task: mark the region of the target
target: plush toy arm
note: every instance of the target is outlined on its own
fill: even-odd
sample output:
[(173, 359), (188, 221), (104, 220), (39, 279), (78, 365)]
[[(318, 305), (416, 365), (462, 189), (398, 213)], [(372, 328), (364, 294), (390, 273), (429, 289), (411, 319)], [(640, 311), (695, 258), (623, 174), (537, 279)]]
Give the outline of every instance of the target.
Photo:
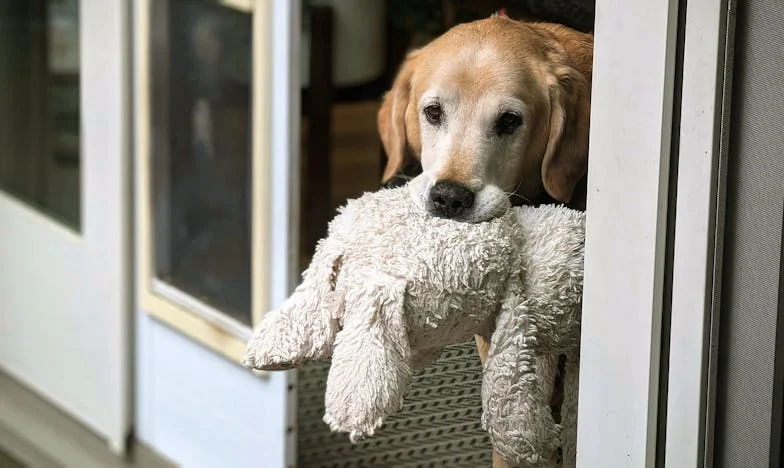
[(267, 313), (257, 328), (248, 344), (243, 364), (247, 367), (262, 370), (281, 370), (295, 367), (303, 362), (329, 356), (338, 327), (338, 319), (343, 302), (342, 294), (334, 290), (336, 278), (342, 261), (340, 246), (328, 240), (319, 244), (309, 268), (303, 275), (303, 281), (283, 304), (281, 308)]
[(560, 444), (560, 427), (554, 422), (549, 405), (552, 396), (558, 358), (554, 355), (540, 355), (535, 352), (536, 328), (528, 316), (525, 302), (516, 295), (510, 295), (504, 304), (497, 320), (483, 374), (482, 395), (483, 407), (482, 424), (489, 435), (494, 448), (504, 459), (518, 466), (527, 468), (552, 466), (557, 457), (557, 450)]
[(355, 442), (373, 434), (383, 423), (385, 418), (401, 408), (404, 394), (409, 388), (411, 377), (411, 353), (403, 311), (406, 284), (404, 280), (374, 273), (366, 277), (372, 278), (361, 287), (346, 293), (346, 318), (343, 329), (337, 335), (326, 389), (324, 421), (329, 425), (332, 431), (349, 433), (351, 441)]

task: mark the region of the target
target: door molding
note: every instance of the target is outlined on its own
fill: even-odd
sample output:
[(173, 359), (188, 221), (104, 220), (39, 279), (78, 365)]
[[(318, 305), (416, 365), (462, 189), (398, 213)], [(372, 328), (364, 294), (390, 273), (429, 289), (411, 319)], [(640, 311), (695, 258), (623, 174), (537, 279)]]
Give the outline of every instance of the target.
[(687, 5), (682, 80), (682, 96), (678, 172), (669, 350), (665, 461), (666, 466), (696, 466), (710, 463), (713, 444), (712, 416), (716, 373), (715, 351), (718, 328), (718, 306), (720, 298), (723, 233), (723, 209), (729, 132), (724, 118), (729, 112), (732, 83), (732, 49), (734, 41), (734, 0), (688, 0)]
[(582, 326), (577, 461), (579, 466), (637, 467), (654, 465), (656, 455), (661, 325), (664, 288), (664, 268), (678, 8), (678, 0), (655, 2), (625, 2), (618, 0), (597, 0), (596, 14), (586, 229), (585, 274)]

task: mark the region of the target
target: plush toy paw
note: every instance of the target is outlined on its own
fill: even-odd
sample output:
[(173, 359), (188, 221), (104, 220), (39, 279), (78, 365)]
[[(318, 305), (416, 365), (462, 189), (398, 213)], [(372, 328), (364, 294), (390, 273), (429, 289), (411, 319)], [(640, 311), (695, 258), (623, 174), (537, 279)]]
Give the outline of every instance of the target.
[[(504, 409), (509, 412), (509, 420), (524, 419), (524, 423), (531, 422), (531, 424), (518, 426), (510, 425), (508, 420), (501, 418), (489, 418), (483, 415), (482, 422), (483, 427), (489, 434), (493, 447), (505, 460), (513, 462), (515, 466), (530, 468), (556, 468), (557, 464), (562, 429), (560, 425), (554, 423), (549, 408), (536, 401), (532, 401), (517, 408), (512, 405)], [(521, 415), (520, 408), (525, 408), (525, 413)]]
[(337, 321), (330, 312), (322, 310), (325, 303), (332, 303), (332, 307), (339, 307), (342, 302), (342, 296), (334, 294), (324, 298), (317, 304), (306, 300), (301, 293), (292, 296), (281, 309), (269, 312), (256, 329), (252, 339), (248, 344), (243, 362), (244, 366), (258, 370), (283, 370), (295, 367), (304, 362), (327, 357), (331, 354), (333, 341), (339, 327)]
[(333, 432), (349, 433), (350, 442), (355, 443), (374, 434), (381, 427), (388, 416), (397, 412), (402, 408), (404, 395), (410, 383), (411, 373), (407, 365), (398, 361), (384, 350), (374, 349), (349, 363), (334, 359), (328, 379), (325, 400), (325, 414), (323, 419)]
[(377, 417), (374, 421), (367, 418), (357, 418), (363, 420), (355, 420), (351, 421), (344, 415), (326, 412), (322, 420), (330, 427), (331, 432), (337, 432), (348, 433), (351, 443), (357, 443), (366, 438), (374, 435), (376, 430), (382, 426), (383, 422), (383, 417)]
[(556, 424), (549, 406), (553, 393), (558, 366), (557, 355), (537, 353), (534, 348), (537, 342), (537, 327), (533, 316), (536, 311), (528, 309), (526, 301), (517, 296), (513, 287), (498, 316), (487, 359), (484, 366), (482, 392), (483, 407), (482, 424), (487, 431), (494, 448), (504, 459), (518, 466), (533, 468), (547, 468), (556, 466), (561, 430), (560, 425)]
[(273, 311), (268, 314), (254, 333), (254, 338), (249, 344), (242, 364), (247, 367), (259, 370), (283, 370), (292, 368), (297, 366), (307, 353), (302, 344), (292, 340), (288, 334), (282, 331), (287, 323), (287, 319), (282, 311)]
[(337, 336), (331, 369), (328, 377), (325, 398), (325, 413), (324, 420), (333, 432), (343, 432), (349, 434), (351, 441), (355, 443), (365, 437), (374, 435), (375, 431), (382, 425), (386, 417), (399, 411), (403, 404), (403, 397), (410, 385), (411, 371), (407, 352), (397, 340), (390, 340), (380, 336), (383, 332), (380, 327), (356, 328), (343, 329)]

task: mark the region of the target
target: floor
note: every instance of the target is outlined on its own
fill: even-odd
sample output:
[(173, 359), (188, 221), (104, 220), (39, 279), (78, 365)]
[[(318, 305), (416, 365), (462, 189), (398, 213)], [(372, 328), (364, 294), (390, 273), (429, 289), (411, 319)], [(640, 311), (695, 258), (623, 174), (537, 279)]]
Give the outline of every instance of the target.
[(142, 444), (132, 443), (127, 457), (119, 457), (110, 452), (107, 442), (103, 440), (68, 415), (21, 384), (11, 376), (0, 371), (0, 468), (16, 468), (20, 467), (41, 468), (68, 467), (91, 468), (171, 468), (175, 466)]

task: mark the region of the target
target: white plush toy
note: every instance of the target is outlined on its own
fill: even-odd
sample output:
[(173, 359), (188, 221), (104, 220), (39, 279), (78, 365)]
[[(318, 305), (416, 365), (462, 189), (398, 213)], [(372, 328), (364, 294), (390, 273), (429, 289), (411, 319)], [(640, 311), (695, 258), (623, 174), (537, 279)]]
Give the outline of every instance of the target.
[[(269, 312), (254, 332), (243, 364), (258, 370), (284, 370), (314, 359), (332, 357), (326, 391), (324, 420), (333, 431), (348, 432), (353, 442), (375, 433), (388, 416), (400, 410), (414, 371), (437, 359), (444, 346), (467, 341), (476, 333), (492, 339), (483, 379), (483, 423), (496, 450), (507, 460), (521, 466), (554, 466), (561, 448), (564, 466), (573, 465), (576, 424), (577, 375), (583, 269), (584, 214), (559, 206), (511, 208), (491, 221), (473, 224), (431, 217), (411, 193), (426, 182), (418, 177), (404, 187), (370, 193), (348, 203), (330, 224), (328, 236), (320, 242), (300, 285), (280, 309)], [(549, 408), (560, 354), (568, 356), (561, 424), (556, 424)]]

